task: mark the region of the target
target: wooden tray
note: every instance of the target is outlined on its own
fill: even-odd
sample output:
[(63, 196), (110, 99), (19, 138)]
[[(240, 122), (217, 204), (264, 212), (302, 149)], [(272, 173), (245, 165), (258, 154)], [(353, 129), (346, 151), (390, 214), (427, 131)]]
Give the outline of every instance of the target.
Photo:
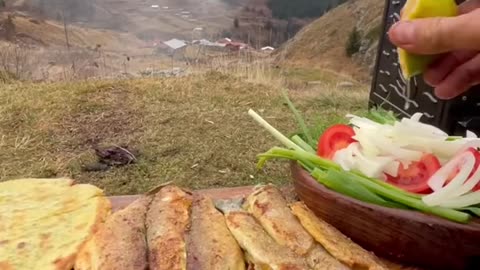
[(468, 224), (459, 224), (436, 217), (413, 211), (388, 208), (362, 202), (335, 192), (328, 189), (313, 179), (308, 172), (302, 169), (299, 165), (292, 163), (292, 173), (295, 189), (300, 199), (320, 217), (334, 226), (348, 236), (357, 243), (383, 257), (406, 264), (418, 265), (431, 269), (443, 269), (447, 270), (466, 269), (480, 269), (480, 224), (478, 219)]
[[(242, 198), (248, 196), (253, 190), (253, 186), (245, 186), (247, 187), (227, 188), (215, 189), (203, 190), (195, 191), (210, 197), (215, 200), (222, 200), (229, 199)], [(139, 195), (134, 195), (130, 196), (117, 196), (109, 197), (112, 203), (112, 207), (114, 212), (124, 208), (134, 201), (140, 197)], [(387, 264), (390, 270), (420, 270), (419, 268), (409, 267), (399, 265), (385, 260), (384, 262)], [(287, 198), (287, 200), (292, 200), (297, 197), (293, 186), (286, 187), (282, 187), (282, 191)]]

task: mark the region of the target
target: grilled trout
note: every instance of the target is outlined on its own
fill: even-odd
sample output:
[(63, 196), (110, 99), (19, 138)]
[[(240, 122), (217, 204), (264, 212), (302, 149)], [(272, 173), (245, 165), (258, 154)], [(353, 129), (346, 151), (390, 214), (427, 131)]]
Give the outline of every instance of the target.
[(159, 192), (155, 194), (147, 213), (146, 223), (147, 231), (147, 241), (149, 249), (148, 255), (149, 261), (149, 270), (186, 270), (186, 252), (185, 235), (187, 227), (189, 223), (189, 212), (192, 201), (191, 195), (179, 188), (174, 186), (164, 186)]
[(126, 208), (111, 215), (106, 222), (87, 242), (80, 251), (76, 259), (75, 266), (75, 270), (116, 270), (120, 269), (127, 270), (143, 270), (148, 269), (147, 258), (147, 245), (145, 239), (145, 217), (148, 205), (150, 201), (149, 197), (144, 197), (137, 200)]
[(241, 247), (245, 250), (247, 258), (255, 267), (255, 270), (305, 270), (310, 268), (306, 264), (305, 260), (286, 247), (282, 246), (275, 242), (255, 219), (252, 215), (244, 211), (233, 211), (225, 214), (227, 226)]
[(268, 233), (277, 243), (290, 249), (300, 256), (304, 256), (310, 269), (319, 270), (347, 270), (348, 268), (333, 257), (313, 239), (313, 237), (306, 231), (298, 220), (292, 213), (285, 199), (278, 188), (272, 185), (257, 187), (255, 191), (248, 197), (244, 206), (260, 223)]
[(303, 226), (313, 237), (317, 241), (331, 254), (336, 258), (353, 269), (370, 270), (388, 270), (375, 255), (365, 250), (348, 238), (335, 228), (319, 218), (302, 202), (298, 202), (291, 205), (292, 212), (300, 221)]
[(245, 270), (245, 263), (242, 250), (232, 235), (227, 227), (224, 216), (216, 209), (211, 199), (201, 195), (195, 195), (191, 210), (191, 221), (190, 228), (187, 239), (187, 269), (192, 270)]

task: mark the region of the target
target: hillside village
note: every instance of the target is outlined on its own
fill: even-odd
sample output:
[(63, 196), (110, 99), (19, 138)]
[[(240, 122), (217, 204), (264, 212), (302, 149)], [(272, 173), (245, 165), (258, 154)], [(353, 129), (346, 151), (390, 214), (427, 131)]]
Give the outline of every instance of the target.
[[(331, 5), (318, 6), (314, 16), (300, 8), (290, 11), (299, 18), (281, 19), (284, 9), (272, 10), (270, 1), (214, 0), (146, 0), (141, 2), (114, 0), (88, 1), (96, 11), (90, 14), (87, 8), (70, 19), (57, 8), (42, 13), (31, 9), (31, 4), (58, 2), (7, 0), (0, 11), (0, 122), (3, 168), (0, 172), (0, 181), (20, 177), (44, 177), (67, 176), (102, 187), (110, 194), (131, 194), (143, 192), (166, 179), (175, 179), (178, 184), (194, 188), (237, 186), (263, 182), (284, 183), (289, 178), (285, 164), (273, 164), (261, 172), (255, 169), (256, 155), (276, 143), (252, 122), (245, 113), (252, 107), (285, 133), (296, 132), (297, 128), (289, 111), (284, 105), (281, 90), (286, 89), (305, 118), (319, 133), (327, 125), (340, 121), (346, 113), (363, 113), (367, 104), (370, 73), (381, 29), (382, 0), (330, 1)], [(123, 149), (131, 153), (119, 161), (113, 160)], [(301, 0), (298, 7), (308, 5)]]

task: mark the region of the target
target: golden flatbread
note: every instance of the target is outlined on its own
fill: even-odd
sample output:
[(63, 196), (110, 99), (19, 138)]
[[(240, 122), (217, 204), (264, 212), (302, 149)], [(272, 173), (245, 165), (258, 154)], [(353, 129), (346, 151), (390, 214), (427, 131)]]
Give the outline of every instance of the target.
[(91, 185), (74, 185), (72, 179), (19, 179), (0, 183), (0, 270), (28, 270), (37, 269), (48, 270), (52, 269), (59, 270), (70, 270), (73, 266), (77, 252), (85, 241), (109, 215), (111, 208), (110, 203), (101, 190)]

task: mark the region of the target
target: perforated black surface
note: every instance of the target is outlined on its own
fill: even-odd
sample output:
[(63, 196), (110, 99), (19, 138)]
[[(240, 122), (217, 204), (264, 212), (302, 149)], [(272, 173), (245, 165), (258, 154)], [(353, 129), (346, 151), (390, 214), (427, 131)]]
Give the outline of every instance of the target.
[(466, 129), (472, 130), (480, 135), (480, 87), (476, 87), (472, 89), (464, 95), (453, 100), (447, 101), (438, 100), (433, 93), (433, 89), (424, 82), (422, 76), (417, 76), (410, 81), (411, 86), (409, 93), (406, 81), (401, 74), (398, 62), (398, 55), (396, 49), (390, 42), (388, 38), (387, 31), (394, 23), (398, 21), (401, 8), (405, 5), (406, 0), (386, 0), (384, 16), (383, 35), (380, 41), (375, 72), (370, 95), (370, 106), (379, 106), (393, 111), (403, 116), (410, 116), (417, 112), (422, 112), (425, 116), (422, 121), (436, 126), (451, 134), (457, 134), (464, 135)]

